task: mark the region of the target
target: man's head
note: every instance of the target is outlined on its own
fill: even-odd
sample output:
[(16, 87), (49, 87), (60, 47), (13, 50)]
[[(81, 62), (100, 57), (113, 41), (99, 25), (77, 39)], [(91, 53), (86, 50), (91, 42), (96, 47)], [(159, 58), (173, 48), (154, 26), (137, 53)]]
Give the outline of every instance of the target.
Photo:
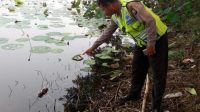
[(113, 14), (119, 14), (120, 12), (121, 5), (120, 4), (119, 0), (97, 0), (98, 2), (99, 7), (101, 8), (106, 16), (111, 16)]

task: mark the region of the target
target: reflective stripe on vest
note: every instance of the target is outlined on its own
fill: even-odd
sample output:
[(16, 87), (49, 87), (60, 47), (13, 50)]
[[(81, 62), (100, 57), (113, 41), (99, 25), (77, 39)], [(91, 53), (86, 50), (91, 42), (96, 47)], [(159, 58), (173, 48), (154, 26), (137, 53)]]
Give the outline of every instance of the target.
[[(145, 28), (146, 27), (133, 17), (131, 17), (126, 7), (127, 2), (133, 1), (131, 0), (120, 0), (121, 4), (122, 4), (121, 13), (121, 17), (118, 17), (116, 14), (112, 15), (112, 20), (117, 24), (121, 31), (123, 31), (127, 33), (132, 36), (134, 40), (135, 40), (137, 45), (141, 47), (146, 45), (147, 39), (147, 35)], [(167, 28), (167, 26), (160, 20), (159, 16), (158, 16), (152, 11), (144, 5), (145, 9), (151, 14), (154, 19), (156, 23), (156, 27), (158, 35), (159, 35), (157, 39), (162, 36), (166, 32)]]

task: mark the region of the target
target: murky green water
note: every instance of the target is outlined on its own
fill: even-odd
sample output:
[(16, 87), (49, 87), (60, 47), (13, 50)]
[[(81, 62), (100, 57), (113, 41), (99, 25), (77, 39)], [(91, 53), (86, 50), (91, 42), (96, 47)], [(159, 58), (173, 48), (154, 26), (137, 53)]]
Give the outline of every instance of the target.
[[(67, 9), (68, 5), (64, 5), (70, 2), (70, 0), (63, 1), (61, 0), (48, 0), (50, 1), (42, 0), (26, 0), (23, 6), (19, 7), (14, 7), (14, 4), (8, 0), (4, 0), (0, 2), (0, 76), (0, 112), (50, 112), (57, 111), (63, 112), (63, 101), (59, 101), (59, 98), (66, 94), (65, 88), (72, 86), (72, 81), (79, 74), (86, 75), (79, 69), (84, 67), (84, 66), (82, 61), (78, 62), (72, 60), (72, 57), (77, 54), (83, 53), (96, 38), (90, 39), (84, 36), (88, 29), (84, 27), (79, 27), (75, 25), (70, 13)], [(48, 94), (42, 98), (38, 99), (36, 98), (40, 90), (45, 87), (49, 88)], [(44, 1), (47, 3), (47, 7), (49, 12), (49, 16), (45, 18), (44, 13), (45, 9), (42, 4)], [(14, 8), (15, 12), (9, 12), (8, 8)], [(88, 56), (84, 56), (85, 60)]]

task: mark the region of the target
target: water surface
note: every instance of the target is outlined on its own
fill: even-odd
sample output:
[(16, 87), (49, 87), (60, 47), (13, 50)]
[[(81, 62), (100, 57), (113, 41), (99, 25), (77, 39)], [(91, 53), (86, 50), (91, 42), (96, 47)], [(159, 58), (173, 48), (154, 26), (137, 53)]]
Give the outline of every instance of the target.
[[(72, 81), (78, 75), (83, 75), (88, 74), (80, 71), (84, 66), (82, 61), (77, 62), (72, 60), (72, 57), (77, 54), (83, 53), (90, 45), (96, 38), (91, 38), (85, 37), (86, 32), (87, 34), (88, 29), (84, 27), (80, 27), (76, 26), (71, 14), (67, 9), (68, 6), (66, 4), (70, 1), (53, 0), (55, 1), (46, 1), (48, 9), (51, 12), (47, 18), (43, 14), (44, 8), (41, 3), (45, 1), (27, 0), (22, 7), (15, 7), (15, 12), (9, 12), (8, 8), (14, 5), (14, 3), (7, 1), (1, 1), (0, 6), (0, 38), (4, 38), (8, 39), (8, 42), (0, 44), (0, 63), (1, 61), (0, 70), (0, 112), (43, 112), (54, 111), (54, 110), (58, 111), (63, 112), (63, 101), (58, 101), (62, 96), (66, 94), (65, 88), (73, 86)], [(66, 33), (67, 36), (78, 36), (78, 38), (63, 41), (66, 45), (59, 46), (53, 43), (47, 43), (44, 41), (35, 41), (30, 38), (40, 35), (45, 35), (50, 32), (55, 32)], [(65, 50), (61, 53), (54, 53), (50, 52), (46, 53), (31, 53), (30, 51), (33, 46), (46, 46), (52, 48), (61, 49)], [(1, 47), (8, 44), (24, 44), (21, 48), (13, 50), (4, 49)], [(37, 99), (38, 92), (45, 87), (49, 88), (48, 94), (41, 99)], [(20, 42), (16, 41), (16, 39), (23, 38), (28, 38), (29, 37), (30, 41)], [(16, 26), (16, 21), (21, 21), (27, 23), (20, 26)], [(48, 26), (48, 29), (39, 29), (38, 26), (43, 25)], [(62, 39), (62, 36), (51, 36), (57, 39)], [(84, 56), (85, 59), (89, 57)]]

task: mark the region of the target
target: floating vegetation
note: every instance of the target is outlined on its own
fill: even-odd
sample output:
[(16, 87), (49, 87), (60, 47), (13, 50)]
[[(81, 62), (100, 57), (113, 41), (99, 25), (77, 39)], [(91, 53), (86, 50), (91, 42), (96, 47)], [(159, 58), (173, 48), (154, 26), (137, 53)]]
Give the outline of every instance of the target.
[(68, 45), (62, 41), (61, 41), (57, 43), (54, 43), (58, 46), (63, 46)]
[(46, 17), (42, 15), (41, 15), (37, 17), (40, 18), (38, 19), (42, 21), (46, 20)]
[(48, 20), (53, 21), (62, 21), (62, 19), (60, 18), (47, 18)]
[(45, 41), (51, 38), (49, 36), (39, 35), (37, 36), (35, 36), (31, 38), (32, 40), (37, 41)]
[(45, 16), (46, 18), (49, 14), (49, 12), (47, 8), (46, 8), (43, 13)]
[(3, 45), (1, 48), (5, 50), (14, 50), (22, 48), (24, 45), (22, 44), (5, 44), (7, 45)]
[(15, 40), (18, 42), (26, 42), (30, 40), (27, 38), (19, 38)]
[(8, 39), (6, 38), (0, 38), (0, 44), (3, 44), (8, 42)]
[(41, 30), (47, 30), (49, 28), (48, 25), (38, 25), (37, 27)]
[(34, 19), (38, 19), (32, 14), (28, 14), (26, 13), (23, 15), (25, 19), (30, 19), (28, 20)]
[(66, 40), (73, 40), (77, 37), (73, 36), (64, 36), (63, 39)]
[(64, 50), (59, 48), (55, 48), (50, 50), (52, 51), (50, 52), (57, 54), (64, 52)]
[(0, 17), (0, 26), (2, 26), (6, 24), (14, 21), (14, 19), (12, 18), (8, 18)]
[(44, 41), (47, 43), (59, 43), (60, 41), (60, 40), (53, 38), (48, 38), (48, 39)]
[(60, 28), (65, 27), (65, 25), (59, 24), (52, 24), (49, 26), (56, 28)]
[(22, 29), (28, 28), (32, 28), (29, 26), (25, 26), (13, 25), (7, 25), (6, 28), (12, 28), (21, 29), (24, 28)]
[(81, 54), (79, 54), (75, 55), (72, 59), (72, 60), (79, 61), (83, 60), (83, 56), (82, 58)]
[(32, 47), (32, 48), (31, 52), (36, 53), (47, 53), (51, 51), (51, 48), (46, 46), (36, 46)]
[(52, 36), (61, 36), (63, 34), (59, 32), (49, 32), (45, 35)]
[[(21, 21), (16, 20), (15, 23), (18, 25), (23, 26), (21, 27), (26, 26), (27, 26), (31, 24), (29, 20), (25, 20)], [(17, 22), (16, 23), (16, 21), (17, 21)]]
[(18, 6), (19, 6), (23, 4), (24, 2), (24, 0), (14, 0), (17, 7)]
[(62, 33), (63, 36), (68, 36), (72, 33)]
[(66, 40), (73, 40), (77, 38), (83, 38), (85, 36), (81, 35), (77, 35), (79, 36), (64, 36), (63, 39)]

